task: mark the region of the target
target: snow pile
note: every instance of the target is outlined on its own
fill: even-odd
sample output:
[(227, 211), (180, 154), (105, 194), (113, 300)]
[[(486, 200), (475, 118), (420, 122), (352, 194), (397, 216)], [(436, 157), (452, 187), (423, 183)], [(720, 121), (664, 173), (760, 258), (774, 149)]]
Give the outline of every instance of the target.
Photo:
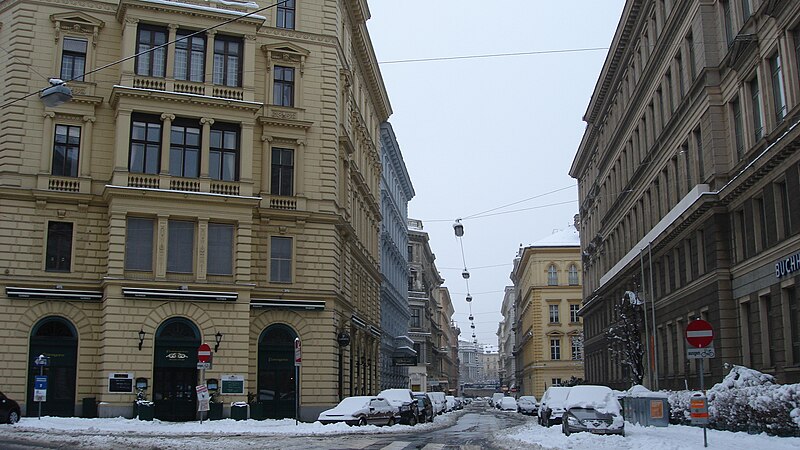
[(708, 391), (709, 413), (713, 427), (733, 431), (763, 432), (784, 436), (800, 436), (800, 384), (782, 385), (777, 384), (772, 376), (741, 366), (733, 366), (730, 372), (723, 380)]

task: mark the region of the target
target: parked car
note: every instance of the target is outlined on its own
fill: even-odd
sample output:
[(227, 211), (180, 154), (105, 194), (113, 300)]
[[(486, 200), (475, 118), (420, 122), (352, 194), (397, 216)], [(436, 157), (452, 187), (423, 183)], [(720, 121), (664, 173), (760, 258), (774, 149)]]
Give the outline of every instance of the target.
[(567, 436), (574, 432), (589, 432), (595, 434), (614, 434), (625, 435), (623, 418), (621, 414), (621, 407), (616, 397), (611, 389), (605, 386), (585, 385), (580, 385), (571, 388), (566, 399), (562, 423), (562, 432)]
[(523, 414), (530, 415), (535, 415), (538, 411), (538, 404), (536, 400), (535, 396), (520, 396), (517, 402), (518, 406), (518, 411)]
[(20, 408), (17, 402), (9, 398), (0, 391), (0, 423), (14, 424), (18, 422), (20, 418)]
[(445, 412), (446, 406), (446, 400), (444, 392), (429, 392), (428, 394), (431, 398), (434, 405), (434, 409), (436, 414), (441, 414)]
[(491, 399), (490, 397), (489, 404), (490, 406), (499, 407), (498, 402), (504, 397), (504, 393), (493, 393)]
[(413, 392), (413, 395), (416, 400), (419, 411), (418, 422), (422, 423), (429, 422), (433, 422), (435, 415), (434, 406), (432, 401), (430, 397), (427, 393), (419, 392)]
[(325, 424), (344, 422), (350, 425), (365, 425), (369, 424), (378, 425), (393, 425), (397, 420), (399, 413), (398, 409), (392, 406), (387, 399), (370, 396), (355, 396), (345, 398), (335, 407), (319, 414), (318, 421)]
[(378, 394), (378, 397), (387, 399), (389, 403), (399, 409), (400, 419), (401, 423), (412, 425), (416, 425), (418, 421), (419, 411), (416, 400), (411, 390), (402, 388), (395, 388), (391, 389), (385, 389)]
[(515, 397), (506, 396), (501, 399), (499, 403), (499, 409), (503, 411), (512, 411), (517, 412), (518, 406)]
[(455, 404), (456, 402), (455, 408), (456, 410), (460, 410), (464, 408), (465, 404), (463, 397), (455, 397)]
[(448, 395), (446, 397), (445, 395), (446, 403), (446, 411), (449, 412), (455, 410), (456, 405), (455, 398), (454, 396)]
[(538, 420), (540, 424), (547, 427), (560, 422), (564, 411), (564, 403), (571, 387), (550, 386), (543, 394), (538, 412)]

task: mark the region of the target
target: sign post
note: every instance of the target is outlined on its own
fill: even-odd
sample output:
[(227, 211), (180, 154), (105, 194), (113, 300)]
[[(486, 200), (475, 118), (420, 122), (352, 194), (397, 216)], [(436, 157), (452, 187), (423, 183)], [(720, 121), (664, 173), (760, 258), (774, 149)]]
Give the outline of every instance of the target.
[[(685, 335), (688, 346), (687, 349), (687, 355), (688, 359), (699, 359), (700, 383), (701, 395), (692, 397), (691, 402), (691, 413), (693, 423), (702, 424), (704, 437), (704, 447), (707, 447), (707, 425), (708, 421), (707, 400), (705, 396), (704, 381), (704, 359), (715, 357), (715, 352), (712, 344), (714, 336), (713, 328), (709, 322), (698, 319), (689, 323), (686, 329)], [(695, 409), (697, 409), (697, 422), (695, 422)]]
[(299, 373), (302, 359), (301, 354), (301, 342), (299, 337), (294, 339), (295, 381), (295, 415), (296, 425), (300, 424), (298, 418), (299, 416), (300, 397), (299, 380)]
[(49, 358), (41, 353), (34, 361), (35, 366), (39, 367), (39, 375), (35, 377), (34, 386), (34, 401), (38, 402), (38, 419), (41, 420), (42, 408), (42, 402), (46, 402), (47, 380), (47, 376), (43, 374), (44, 367), (49, 365)]
[(209, 404), (209, 395), (207, 387), (205, 383), (205, 370), (210, 367), (211, 351), (210, 346), (203, 342), (198, 348), (197, 354), (198, 360), (198, 368), (200, 371), (200, 384), (196, 388), (198, 400), (198, 409), (201, 425), (203, 422), (203, 411), (207, 411), (210, 409)]

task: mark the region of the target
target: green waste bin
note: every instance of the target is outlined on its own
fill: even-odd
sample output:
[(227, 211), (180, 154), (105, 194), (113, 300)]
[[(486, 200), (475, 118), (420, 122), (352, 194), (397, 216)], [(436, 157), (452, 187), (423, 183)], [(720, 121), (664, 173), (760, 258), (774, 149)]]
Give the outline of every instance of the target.
[(136, 410), (136, 414), (139, 420), (148, 421), (152, 421), (154, 417), (154, 403), (150, 401), (137, 401), (135, 405)]
[(208, 414), (208, 420), (221, 420), (223, 417), (223, 403), (210, 403), (210, 408)]
[(256, 420), (262, 420), (266, 419), (265, 406), (262, 402), (254, 402), (250, 404), (250, 418)]
[(248, 404), (245, 402), (235, 402), (231, 404), (231, 418), (235, 420), (248, 420)]

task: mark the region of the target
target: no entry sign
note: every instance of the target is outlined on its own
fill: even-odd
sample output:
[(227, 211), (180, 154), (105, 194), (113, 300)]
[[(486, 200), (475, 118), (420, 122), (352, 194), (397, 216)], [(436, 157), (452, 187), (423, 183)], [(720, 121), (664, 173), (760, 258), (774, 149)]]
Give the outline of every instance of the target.
[(205, 363), (209, 361), (211, 356), (211, 350), (209, 345), (203, 342), (198, 348), (198, 362)]
[(710, 323), (704, 320), (696, 320), (689, 323), (686, 329), (686, 340), (689, 345), (696, 348), (705, 348), (713, 341), (714, 335), (712, 327)]

